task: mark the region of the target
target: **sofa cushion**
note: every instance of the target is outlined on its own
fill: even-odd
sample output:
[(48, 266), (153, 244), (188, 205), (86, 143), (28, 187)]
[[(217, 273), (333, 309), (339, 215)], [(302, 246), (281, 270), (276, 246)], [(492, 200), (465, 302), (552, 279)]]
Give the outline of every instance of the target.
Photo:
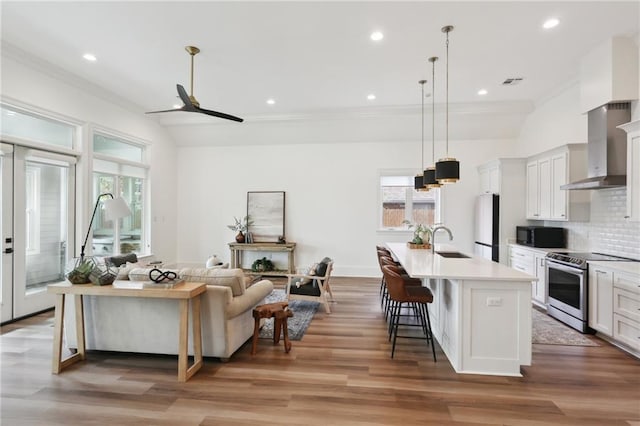
[(211, 285), (226, 286), (231, 288), (233, 296), (239, 296), (245, 293), (246, 288), (244, 272), (240, 269), (218, 269), (196, 268), (184, 268), (179, 271), (179, 276), (187, 281), (196, 282), (203, 282), (206, 284)]

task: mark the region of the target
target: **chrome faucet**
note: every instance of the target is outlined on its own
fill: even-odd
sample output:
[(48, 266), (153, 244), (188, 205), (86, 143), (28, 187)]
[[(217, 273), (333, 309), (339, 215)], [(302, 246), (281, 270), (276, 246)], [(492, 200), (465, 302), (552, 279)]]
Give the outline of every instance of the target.
[(453, 238), (453, 236), (451, 230), (443, 225), (438, 224), (434, 226), (431, 233), (432, 238), (432, 242), (431, 249), (432, 255), (435, 251), (435, 235), (437, 231), (442, 230), (446, 231), (448, 233), (450, 242)]

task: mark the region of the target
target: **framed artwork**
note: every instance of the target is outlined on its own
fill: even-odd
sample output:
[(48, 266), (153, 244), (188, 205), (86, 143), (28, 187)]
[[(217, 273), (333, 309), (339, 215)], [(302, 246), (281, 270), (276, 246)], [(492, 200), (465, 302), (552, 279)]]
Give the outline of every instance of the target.
[(284, 238), (285, 231), (284, 227), (285, 213), (285, 191), (261, 191), (257, 192), (247, 192), (247, 214), (251, 223), (248, 230), (254, 243), (263, 242), (278, 242), (280, 238)]

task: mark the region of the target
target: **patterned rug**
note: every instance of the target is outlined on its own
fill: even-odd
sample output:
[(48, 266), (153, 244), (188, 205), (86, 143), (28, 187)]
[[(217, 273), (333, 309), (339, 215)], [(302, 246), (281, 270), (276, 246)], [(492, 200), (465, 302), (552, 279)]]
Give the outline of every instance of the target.
[(533, 308), (532, 321), (533, 328), (532, 337), (532, 343), (537, 344), (567, 345), (572, 346), (600, 346), (599, 344), (584, 335), (544, 313), (542, 313)]
[[(320, 304), (316, 302), (297, 300), (293, 300), (289, 302), (289, 309), (293, 311), (294, 315), (288, 319), (288, 333), (290, 340), (301, 340)], [(264, 303), (272, 303), (286, 300), (286, 294), (284, 290), (279, 289), (275, 289), (266, 299)], [(267, 319), (264, 325), (260, 331), (259, 337), (273, 339), (273, 319)]]

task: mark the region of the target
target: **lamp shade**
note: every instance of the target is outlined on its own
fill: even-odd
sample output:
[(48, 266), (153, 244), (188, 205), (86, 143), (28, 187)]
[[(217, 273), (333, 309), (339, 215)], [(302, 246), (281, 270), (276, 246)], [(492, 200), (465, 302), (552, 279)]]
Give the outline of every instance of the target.
[(423, 182), (424, 186), (428, 189), (439, 188), (441, 185), (436, 178), (436, 169), (433, 165), (424, 170), (423, 178)]
[(104, 210), (104, 215), (105, 219), (111, 221), (119, 219), (131, 215), (131, 211), (129, 207), (125, 201), (121, 196), (116, 198), (108, 199), (103, 202)]
[(440, 184), (445, 184), (454, 183), (458, 181), (460, 176), (459, 173), (459, 162), (454, 158), (445, 158), (440, 160), (436, 164), (435, 177)]
[(414, 189), (417, 190), (421, 190), (425, 189), (424, 186), (423, 180), (423, 176), (421, 175), (416, 175), (414, 178)]

